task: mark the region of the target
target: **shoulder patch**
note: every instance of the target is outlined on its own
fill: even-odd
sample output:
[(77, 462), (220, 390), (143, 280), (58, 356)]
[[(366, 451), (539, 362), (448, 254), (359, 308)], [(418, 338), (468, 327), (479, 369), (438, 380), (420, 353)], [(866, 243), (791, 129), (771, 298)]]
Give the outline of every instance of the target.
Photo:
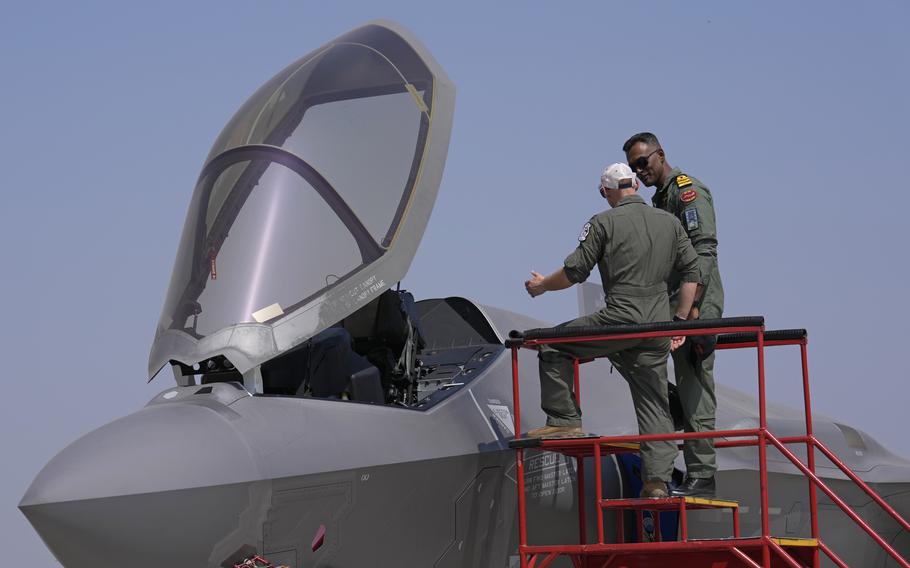
[(680, 200), (684, 203), (689, 203), (693, 201), (697, 198), (697, 192), (693, 189), (685, 191), (680, 195)]
[(692, 185), (692, 181), (686, 174), (681, 174), (676, 177), (676, 183), (679, 188), (683, 188)]
[(590, 233), (591, 223), (587, 222), (583, 227), (578, 237), (578, 242), (584, 242)]
[(699, 227), (699, 222), (698, 213), (695, 207), (685, 209), (683, 213), (684, 223), (686, 230), (689, 231), (697, 230)]

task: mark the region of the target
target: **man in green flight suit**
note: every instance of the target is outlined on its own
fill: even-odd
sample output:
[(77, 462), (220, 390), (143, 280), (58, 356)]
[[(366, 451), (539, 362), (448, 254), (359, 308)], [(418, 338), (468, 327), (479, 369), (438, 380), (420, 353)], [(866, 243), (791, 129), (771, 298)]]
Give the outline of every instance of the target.
[[(669, 165), (660, 143), (654, 134), (645, 131), (629, 138), (623, 146), (629, 165), (644, 185), (657, 188), (652, 200), (654, 206), (670, 213), (679, 219), (697, 252), (702, 279), (693, 308), (685, 318), (692, 319), (722, 318), (724, 295), (717, 260), (717, 235), (713, 198), (707, 187), (698, 180)], [(686, 348), (673, 352), (674, 369), (686, 432), (714, 431), (716, 404), (713, 370), (715, 337), (691, 337)], [(676, 496), (714, 496), (715, 489), (716, 456), (713, 439), (684, 441), (684, 455), (687, 471), (686, 479), (680, 487), (670, 492)], [(675, 308), (681, 303), (678, 293), (679, 277), (675, 274), (669, 288), (671, 307)]]
[[(583, 227), (576, 250), (567, 257), (562, 267), (546, 277), (532, 270), (532, 278), (524, 283), (527, 291), (533, 298), (547, 291), (561, 290), (586, 280), (594, 266), (598, 266), (606, 297), (606, 307), (596, 313), (567, 322), (563, 326), (597, 326), (664, 321), (670, 320), (668, 280), (673, 272), (680, 277), (677, 314), (681, 318), (689, 313), (700, 278), (697, 256), (686, 233), (671, 215), (651, 207), (636, 193), (639, 186), (634, 174), (625, 164), (612, 164), (602, 174), (600, 191), (612, 208), (595, 216)], [(569, 437), (582, 435), (580, 410), (573, 395), (573, 359), (607, 356), (629, 383), (640, 434), (670, 434), (673, 430), (668, 398), (667, 363), (668, 352), (685, 343), (685, 337), (664, 338), (556, 344), (541, 346), (538, 356), (541, 387), (541, 406), (547, 416), (547, 425), (528, 432), (528, 437)], [(677, 449), (673, 441), (641, 443), (643, 497), (666, 497)]]

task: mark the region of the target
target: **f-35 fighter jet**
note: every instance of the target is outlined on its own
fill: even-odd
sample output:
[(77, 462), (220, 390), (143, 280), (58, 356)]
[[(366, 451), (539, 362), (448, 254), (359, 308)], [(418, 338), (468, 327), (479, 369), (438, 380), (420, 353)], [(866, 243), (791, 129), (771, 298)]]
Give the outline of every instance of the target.
[[(229, 122), (205, 162), (195, 188), (149, 360), (149, 378), (173, 372), (175, 382), (138, 411), (83, 436), (48, 462), (26, 493), (19, 506), (55, 556), (67, 568), (231, 567), (256, 554), (288, 567), (510, 567), (517, 562), (516, 495), (510, 358), (503, 344), (509, 330), (549, 326), (537, 320), (456, 297), (415, 300), (396, 286), (407, 272), (434, 205), (448, 147), (454, 107), (455, 87), (424, 46), (399, 25), (376, 21), (349, 32), (295, 61), (256, 91)], [(558, 454), (540, 453), (528, 461), (528, 490), (533, 542), (572, 542), (577, 518), (575, 462)], [(869, 436), (844, 424), (816, 419), (816, 432), (905, 514), (910, 508), (910, 463), (888, 452)], [(603, 361), (583, 366), (587, 430), (601, 434), (634, 433), (636, 423), (626, 384)], [(777, 534), (805, 534), (808, 520), (804, 478), (784, 461), (772, 461), (771, 525)], [(717, 493), (743, 502), (743, 534), (759, 531), (754, 450), (721, 451)], [(884, 555), (837, 511), (823, 509), (822, 530), (852, 544), (842, 552), (850, 565), (885, 566)], [(718, 429), (754, 425), (758, 406), (751, 396), (719, 387)], [(521, 353), (524, 430), (543, 424), (533, 352)], [(604, 459), (603, 477), (606, 496), (632, 495), (635, 468), (613, 456)], [(770, 421), (782, 436), (802, 425), (799, 412), (770, 406)], [(690, 520), (690, 532), (726, 534), (729, 519), (707, 515)], [(872, 521), (901, 551), (910, 551), (910, 537), (877, 515)], [(819, 471), (838, 485), (840, 476), (820, 463)], [(849, 492), (860, 511), (868, 502)]]

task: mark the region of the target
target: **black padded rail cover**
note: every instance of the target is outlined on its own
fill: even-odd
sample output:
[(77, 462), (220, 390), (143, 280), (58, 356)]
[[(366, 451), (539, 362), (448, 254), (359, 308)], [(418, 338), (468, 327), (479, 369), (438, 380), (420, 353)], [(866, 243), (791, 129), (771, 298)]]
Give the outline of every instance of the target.
[[(763, 335), (765, 341), (797, 341), (807, 339), (808, 334), (806, 329), (788, 329), (786, 330), (777, 330), (765, 331)], [(757, 338), (757, 334), (753, 333), (734, 333), (730, 334), (722, 334), (718, 336), (717, 344), (731, 344), (755, 342)]]
[(541, 446), (541, 438), (522, 438), (510, 440), (508, 445), (510, 449), (529, 448), (536, 448)]
[(521, 345), (524, 340), (564, 338), (573, 337), (600, 336), (661, 331), (689, 330), (715, 328), (764, 326), (764, 316), (744, 316), (738, 317), (698, 320), (653, 322), (654, 323), (601, 326), (587, 326), (540, 328), (529, 329), (523, 332), (512, 330), (509, 335), (511, 339), (506, 342), (507, 347)]

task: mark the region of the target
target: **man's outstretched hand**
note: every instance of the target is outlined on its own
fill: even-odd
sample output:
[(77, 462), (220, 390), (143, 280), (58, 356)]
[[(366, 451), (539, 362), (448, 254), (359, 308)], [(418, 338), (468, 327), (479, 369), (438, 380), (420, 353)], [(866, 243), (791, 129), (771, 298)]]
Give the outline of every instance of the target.
[(525, 289), (532, 298), (541, 295), (546, 291), (543, 285), (545, 277), (533, 270), (531, 271), (532, 279), (525, 281)]

